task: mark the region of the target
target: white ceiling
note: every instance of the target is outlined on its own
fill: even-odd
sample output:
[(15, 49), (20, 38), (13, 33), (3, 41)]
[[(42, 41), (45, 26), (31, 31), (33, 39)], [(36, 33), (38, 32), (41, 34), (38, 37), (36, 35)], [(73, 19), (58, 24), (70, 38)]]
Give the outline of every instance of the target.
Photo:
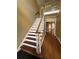
[(38, 5), (39, 5), (39, 7), (46, 5), (44, 6), (52, 5), (48, 7), (47, 6), (46, 11), (50, 11), (48, 10), (55, 8), (56, 9), (60, 9), (61, 5), (61, 0), (36, 0)]
[(61, 0), (36, 0), (39, 6), (40, 5), (41, 6), (47, 4), (52, 4), (57, 3), (57, 4), (61, 3)]

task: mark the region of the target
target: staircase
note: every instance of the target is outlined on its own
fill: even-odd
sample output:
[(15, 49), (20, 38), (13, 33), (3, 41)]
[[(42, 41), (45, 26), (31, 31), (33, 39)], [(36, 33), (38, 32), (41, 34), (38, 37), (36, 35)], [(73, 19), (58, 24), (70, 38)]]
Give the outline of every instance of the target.
[(43, 42), (44, 34), (44, 20), (40, 18), (37, 18), (32, 26), (29, 30), (25, 37), (24, 38), (24, 39), (18, 49), (19, 50), (17, 51), (22, 50), (31, 54), (37, 56), (41, 54), (41, 47)]

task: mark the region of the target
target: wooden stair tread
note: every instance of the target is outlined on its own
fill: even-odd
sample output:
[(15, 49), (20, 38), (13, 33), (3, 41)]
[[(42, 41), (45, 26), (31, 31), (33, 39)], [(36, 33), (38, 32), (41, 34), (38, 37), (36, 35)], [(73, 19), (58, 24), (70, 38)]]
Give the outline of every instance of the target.
[(30, 37), (26, 37), (26, 39), (37, 40), (34, 38)]
[(36, 43), (28, 41), (24, 41), (24, 43), (25, 43), (36, 46)]
[(22, 47), (21, 45), (21, 50), (25, 51), (25, 52), (36, 56), (40, 58), (42, 58), (42, 55), (41, 54), (37, 54), (36, 51), (36, 50), (37, 49), (33, 48), (23, 45)]
[(36, 49), (25, 45), (22, 45), (21, 48), (27, 50), (31, 52), (36, 52)]
[(37, 55), (36, 50), (37, 49), (24, 45), (22, 45), (21, 48), (23, 50), (26, 52), (29, 52), (30, 54)]
[(28, 33), (37, 33), (35, 32), (29, 31), (31, 32)]
[(37, 35), (31, 34), (27, 34), (30, 36), (35, 36)]

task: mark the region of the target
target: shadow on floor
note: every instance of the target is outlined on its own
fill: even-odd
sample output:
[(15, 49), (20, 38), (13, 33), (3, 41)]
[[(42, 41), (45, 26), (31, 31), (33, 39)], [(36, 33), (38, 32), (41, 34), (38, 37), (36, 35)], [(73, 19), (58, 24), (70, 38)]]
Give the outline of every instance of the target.
[(25, 52), (21, 50), (21, 52), (20, 50), (17, 54), (17, 59), (41, 59), (35, 56)]

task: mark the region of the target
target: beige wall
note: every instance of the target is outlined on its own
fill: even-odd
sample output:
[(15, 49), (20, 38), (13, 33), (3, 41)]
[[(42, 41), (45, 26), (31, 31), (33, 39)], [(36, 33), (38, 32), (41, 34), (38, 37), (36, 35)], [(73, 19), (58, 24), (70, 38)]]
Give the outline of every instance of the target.
[(61, 17), (60, 13), (57, 17), (56, 29), (56, 33), (57, 37), (59, 37), (61, 41)]
[(35, 0), (17, 0), (17, 46), (19, 46), (19, 45), (23, 39), (28, 30), (34, 21), (35, 19), (35, 14), (38, 10), (38, 7)]

